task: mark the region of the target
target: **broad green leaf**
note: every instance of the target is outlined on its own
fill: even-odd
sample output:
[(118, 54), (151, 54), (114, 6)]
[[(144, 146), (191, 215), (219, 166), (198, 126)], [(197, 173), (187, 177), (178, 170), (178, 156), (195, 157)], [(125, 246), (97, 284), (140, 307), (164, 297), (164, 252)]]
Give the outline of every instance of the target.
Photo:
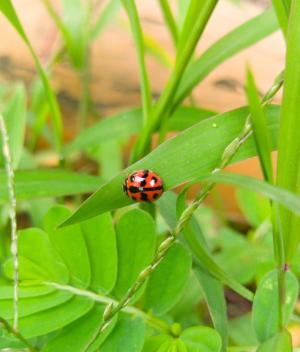
[[(146, 168), (155, 171), (162, 177), (166, 190), (177, 186), (198, 176), (206, 174), (214, 168), (219, 162), (221, 156), (225, 148), (234, 138), (241, 133), (248, 111), (243, 108), (222, 114), (206, 119), (173, 138), (166, 141), (145, 157), (132, 165), (104, 185), (86, 201), (81, 206), (63, 225), (67, 225), (85, 220), (101, 213), (123, 207), (133, 202), (122, 192), (122, 185), (126, 176), (133, 171)], [(278, 107), (270, 107), (268, 110), (268, 127), (272, 133), (273, 141), (273, 147), (276, 147), (276, 137), (278, 125), (277, 117), (278, 111)], [(251, 156), (255, 155), (255, 145), (252, 138), (248, 138), (250, 139), (240, 148), (233, 161), (246, 159)]]
[(44, 221), (45, 225), (45, 229), (47, 232), (52, 245), (59, 255), (60, 255), (69, 271), (70, 277), (70, 284), (76, 287), (85, 288), (89, 286), (91, 276), (90, 265), (87, 248), (81, 230), (80, 225), (74, 225), (70, 227), (61, 229), (56, 229), (57, 225), (67, 218), (70, 214), (70, 211), (65, 207), (57, 205), (51, 208), (46, 215)]
[(236, 192), (238, 203), (243, 213), (247, 220), (253, 227), (257, 227), (265, 220), (270, 216), (270, 205), (269, 201), (265, 198), (256, 193), (257, 192), (250, 191), (244, 188), (238, 188)]
[(103, 291), (107, 293), (111, 291), (115, 284), (117, 276), (117, 253), (116, 236), (113, 224), (111, 213), (106, 213), (81, 223), (81, 229), (84, 237), (88, 252), (91, 268), (91, 277), (90, 288), (98, 292)]
[[(47, 295), (40, 296), (20, 299), (18, 304), (19, 308), (19, 317), (29, 316), (33, 314), (62, 304), (72, 298), (72, 294), (65, 292), (53, 291), (55, 292), (50, 293)], [(13, 319), (14, 312), (13, 305), (13, 299), (7, 300), (0, 300), (0, 305), (1, 317), (5, 319)]]
[(24, 337), (29, 338), (44, 335), (54, 331), (58, 330), (67, 325), (78, 319), (92, 309), (94, 305), (93, 301), (84, 297), (77, 296), (66, 302), (58, 306), (20, 319), (19, 324), (19, 329), (21, 333)]
[(181, 296), (188, 280), (192, 264), (191, 257), (189, 253), (184, 246), (177, 242), (168, 252), (165, 258), (158, 266), (149, 279), (145, 295), (145, 302), (146, 308), (152, 311), (156, 315), (162, 315), (166, 313), (177, 303)]
[(71, 324), (63, 328), (61, 332), (53, 338), (42, 348), (42, 352), (56, 352), (60, 351), (69, 352), (81, 352), (98, 329), (102, 318), (104, 308), (100, 305), (97, 305), (92, 309), (85, 315)]
[(168, 346), (172, 345), (172, 337), (169, 335), (155, 335), (157, 336), (152, 336), (146, 339), (142, 352), (156, 352), (161, 351), (161, 347), (165, 345), (169, 345)]
[[(280, 126), (278, 148), (277, 183), (279, 186), (285, 188), (300, 196), (300, 142), (298, 130), (300, 130), (299, 107), (300, 85), (300, 67), (296, 58), (300, 56), (300, 1), (292, 1), (289, 18), (289, 22), (287, 34), (286, 66), (284, 76), (284, 83), (283, 94), (280, 118)], [(295, 255), (299, 244), (299, 236), (300, 218), (296, 216), (286, 209), (280, 208), (280, 214), (281, 226), (286, 258), (286, 262), (290, 263)]]
[(300, 197), (294, 194), (290, 191), (282, 188), (278, 186), (274, 186), (264, 181), (255, 178), (231, 173), (221, 172), (204, 176), (197, 178), (197, 179), (203, 181), (210, 181), (218, 183), (230, 184), (241, 187), (257, 192), (282, 205), (291, 211), (300, 216)]
[(278, 23), (274, 11), (268, 10), (248, 21), (227, 34), (216, 42), (207, 50), (194, 62), (190, 65), (184, 74), (175, 98), (174, 105), (177, 106), (188, 93), (201, 81), (215, 68), (227, 59), (246, 48), (252, 45), (271, 34), (278, 29)]
[(119, 221), (116, 228), (117, 238), (118, 260), (118, 275), (116, 284), (114, 290), (116, 297), (121, 298), (125, 295), (130, 286), (134, 283), (139, 273), (150, 263), (153, 258), (154, 254), (156, 239), (154, 222), (150, 215), (143, 211), (138, 209), (132, 209), (124, 214)]
[(151, 88), (147, 71), (145, 63), (145, 50), (142, 29), (138, 12), (134, 0), (121, 0), (129, 18), (130, 23), (137, 53), (139, 68), (140, 80), (142, 100), (143, 112), (143, 116), (145, 122), (148, 119), (152, 104)]
[(54, 93), (52, 89), (46, 74), (40, 62), (38, 57), (33, 48), (30, 42), (16, 13), (11, 0), (0, 1), (0, 10), (8, 20), (18, 33), (28, 48), (35, 62), (39, 75), (43, 82), (45, 89), (46, 94), (51, 112), (55, 133), (55, 142), (57, 150), (60, 151), (62, 140), (62, 120), (58, 104)]
[[(279, 304), (278, 293), (278, 274), (277, 269), (266, 274), (259, 285), (254, 298), (252, 314), (253, 324), (257, 337), (260, 342), (264, 342), (279, 332), (278, 321)], [(283, 324), (287, 324), (293, 310), (298, 297), (299, 289), (298, 279), (290, 272), (286, 272), (284, 275), (285, 281), (285, 297), (284, 302), (281, 306), (283, 314)]]
[(287, 330), (283, 330), (283, 331), (278, 333), (274, 336), (260, 345), (257, 351), (258, 352), (292, 352), (293, 350), (292, 345), (292, 341), (291, 336)]
[(194, 270), (199, 282), (200, 282), (209, 311), (214, 326), (220, 335), (222, 340), (222, 346), (221, 351), (227, 351), (228, 335), (228, 328), (227, 313), (225, 297), (223, 288), (221, 283), (209, 274), (197, 267)]
[(141, 352), (144, 342), (146, 329), (144, 321), (140, 318), (134, 318), (126, 316), (119, 317), (119, 319), (114, 329), (105, 341), (101, 348), (101, 352), (120, 352), (118, 351), (127, 352)]
[[(97, 146), (103, 142), (114, 140), (118, 140), (129, 137), (131, 135), (135, 134), (141, 130), (143, 125), (142, 116), (142, 110), (139, 108), (135, 108), (104, 119), (97, 122), (90, 127), (85, 129), (71, 142), (65, 146), (63, 152), (66, 155), (78, 150), (83, 150), (90, 147)], [(180, 107), (172, 116), (172, 118), (168, 120), (167, 128), (170, 130), (180, 131), (192, 126), (200, 121), (213, 115), (212, 111), (190, 107)]]
[(261, 106), (259, 94), (251, 71), (248, 68), (247, 75), (247, 94), (250, 111), (251, 120), (252, 124), (252, 128), (257, 149), (261, 167), (265, 180), (273, 184), (273, 170), (271, 156), (271, 147), (269, 131), (268, 130), (266, 118), (263, 107)]
[[(45, 197), (55, 197), (93, 192), (102, 184), (101, 178), (97, 177), (59, 170), (44, 170), (40, 169), (38, 170), (32, 170), (16, 171), (15, 178), (15, 184), (17, 200), (21, 200)], [(6, 173), (2, 170), (0, 170), (0, 203), (7, 202), (8, 198), (8, 195), (6, 179)]]
[(254, 329), (252, 323), (251, 316), (250, 312), (246, 314), (236, 318), (232, 319), (229, 320), (229, 335), (230, 339), (233, 343), (233, 344), (241, 346), (255, 346), (258, 344)]
[[(41, 273), (40, 279), (57, 282), (63, 284), (67, 283), (69, 277), (67, 269), (61, 258), (59, 257), (57, 253), (53, 248), (48, 236), (45, 232), (37, 228), (28, 228), (30, 229), (20, 230), (18, 238), (20, 261), (20, 279), (25, 281), (28, 277), (29, 280), (35, 276), (32, 271), (28, 271), (22, 268), (22, 258), (26, 265), (25, 261), (32, 263), (32, 265), (26, 266), (29, 270), (35, 267), (37, 271)], [(6, 265), (12, 267), (11, 259)], [(12, 277), (12, 271), (9, 276)]]
[[(20, 298), (24, 298), (40, 296), (46, 295), (54, 291), (55, 289), (50, 287), (42, 286), (34, 286), (24, 287), (20, 286), (19, 289), (19, 296)], [(0, 289), (0, 300), (5, 299), (9, 299), (13, 298), (13, 287), (11, 286), (2, 286), (1, 284)]]
[(197, 352), (221, 352), (221, 339), (217, 332), (211, 328), (205, 327), (190, 327), (182, 332), (180, 337), (186, 346), (188, 351)]
[[(17, 168), (20, 160), (23, 148), (24, 141), (25, 135), (26, 111), (26, 95), (25, 90), (23, 85), (18, 84), (15, 88), (11, 98), (4, 108), (3, 114), (5, 121), (8, 133), (9, 139), (9, 145), (13, 163), (14, 168)], [(3, 166), (3, 160), (1, 152), (0, 159), (0, 165)]]

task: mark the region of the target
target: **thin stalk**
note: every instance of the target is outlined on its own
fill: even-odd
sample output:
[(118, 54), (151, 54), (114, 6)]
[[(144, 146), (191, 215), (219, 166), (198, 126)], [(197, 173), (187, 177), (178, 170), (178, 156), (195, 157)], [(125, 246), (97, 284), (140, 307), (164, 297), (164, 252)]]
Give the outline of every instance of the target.
[(0, 113), (0, 133), (2, 141), (2, 150), (5, 162), (5, 166), (7, 177), (7, 182), (9, 201), (9, 213), (11, 225), (11, 252), (13, 260), (13, 269), (14, 273), (13, 276), (14, 280), (13, 299), (13, 308), (14, 312), (13, 323), (13, 329), (16, 330), (18, 329), (18, 320), (19, 316), (18, 309), (18, 301), (19, 295), (18, 291), (19, 281), (19, 271), (18, 248), (17, 223), (16, 216), (16, 201), (14, 179), (14, 173), (11, 155), (9, 145), (9, 137), (7, 131), (5, 122), (3, 117)]
[(84, 64), (82, 68), (79, 72), (81, 87), (81, 96), (79, 110), (79, 130), (81, 131), (86, 125), (88, 114), (90, 110), (91, 97), (90, 96), (90, 48), (89, 45), (86, 49), (85, 60)]
[(37, 351), (22, 335), (7, 322), (4, 318), (0, 317), (0, 324), (7, 332), (11, 334), (26, 346), (30, 352), (37, 352)]
[[(96, 302), (109, 305), (117, 305), (118, 301), (106, 296), (95, 293), (94, 292), (76, 288), (72, 286), (67, 285), (63, 285), (52, 282), (44, 282), (45, 285), (53, 287), (57, 289), (57, 290), (69, 292), (77, 296), (86, 297)], [(124, 312), (132, 315), (141, 317), (144, 320), (156, 330), (166, 334), (171, 334), (171, 329), (168, 324), (158, 318), (146, 313), (138, 308), (132, 306), (128, 306), (123, 309)]]
[[(194, 212), (208, 195), (215, 185), (215, 182), (209, 182), (204, 185), (195, 199), (182, 213), (175, 228), (169, 235), (160, 245), (157, 250), (154, 258), (150, 264), (139, 274), (134, 284), (129, 289), (124, 297), (116, 304), (112, 303), (107, 306), (104, 312), (102, 321), (97, 332), (95, 334), (86, 348), (85, 351), (91, 346), (98, 337), (110, 324), (116, 314), (127, 307), (131, 300), (165, 257), (170, 248), (172, 247), (180, 233), (191, 218)], [(231, 142), (224, 150), (221, 160), (220, 165), (213, 170), (212, 173), (220, 172), (225, 166), (227, 166), (241, 146), (252, 134), (251, 123), (251, 116), (248, 116), (246, 120), (244, 128), (240, 135)], [(262, 105), (268, 104), (283, 84), (282, 78), (281, 74), (275, 81), (273, 85), (262, 100)]]
[(168, 28), (172, 38), (174, 46), (176, 47), (177, 46), (178, 38), (178, 30), (175, 18), (174, 17), (170, 6), (168, 0), (159, 0), (160, 6), (162, 10), (163, 15)]

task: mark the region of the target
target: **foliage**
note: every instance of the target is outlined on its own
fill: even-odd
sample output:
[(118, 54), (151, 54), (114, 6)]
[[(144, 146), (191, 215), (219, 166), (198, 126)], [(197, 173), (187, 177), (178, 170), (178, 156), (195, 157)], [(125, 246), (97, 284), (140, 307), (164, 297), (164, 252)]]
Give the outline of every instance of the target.
[[(173, 44), (175, 55), (164, 49), (158, 40), (146, 34), (138, 5), (134, 0), (109, 0), (100, 8), (93, 2), (62, 0), (60, 11), (48, 0), (41, 0), (60, 32), (60, 46), (51, 56), (47, 66), (43, 67), (10, 0), (0, 2), (0, 10), (27, 46), (35, 62), (37, 77), (28, 90), (22, 82), (0, 84), (1, 113), (10, 141), (0, 139), (2, 149), (11, 151), (15, 177), (7, 170), (7, 161), (0, 154), (0, 349), (52, 352), (62, 351), (77, 352), (221, 352), (232, 351), (292, 352), (291, 322), (299, 322), (297, 303), (299, 292), (299, 219), (300, 209), (299, 186), (299, 111), (300, 0), (272, 0), (273, 6), (224, 35), (198, 56), (196, 48), (218, 4), (217, 0), (177, 0), (177, 14), (171, 1), (159, 0), (158, 5)], [(216, 68), (227, 59), (271, 34), (280, 28), (286, 41), (287, 53), (284, 73), (278, 76), (261, 99), (252, 71), (248, 68), (246, 78), (247, 105), (224, 112), (214, 112), (197, 105), (193, 98), (193, 89)], [(127, 108), (108, 118), (99, 118), (90, 93), (92, 46), (119, 12), (120, 7), (124, 10), (136, 49), (141, 95), (141, 106)], [(51, 83), (53, 69), (63, 61), (77, 76), (82, 92), (77, 116), (78, 134), (69, 142), (63, 140), (63, 121), (56, 95)], [(152, 169), (163, 178), (165, 194), (154, 204), (136, 204), (122, 192), (122, 184), (130, 172), (141, 169)], [(219, 204), (214, 186), (219, 183), (229, 184), (236, 190), (236, 199), (247, 222), (247, 228), (241, 229), (227, 218)], [(157, 102), (152, 97), (151, 78), (146, 64), (149, 53), (169, 68), (170, 74)], [(18, 239), (18, 266), (14, 260), (15, 246), (11, 249), (9, 219), (12, 215), (9, 200), (8, 181), (14, 182), (19, 224)], [(258, 156), (264, 180), (225, 172), (225, 166)], [(282, 104), (274, 105), (270, 102), (284, 84)], [(210, 192), (216, 197), (212, 208), (202, 204)], [(44, 167), (45, 155), (55, 161), (56, 168)], [(278, 149), (277, 177), (275, 176), (272, 153)], [(200, 182), (201, 186), (194, 196), (190, 196), (189, 189)], [(129, 156), (123, 151), (134, 140)], [(43, 141), (47, 146), (42, 151), (38, 141)], [(18, 330), (12, 326), (17, 315)], [(151, 143), (155, 135), (159, 143)], [(13, 291), (18, 284), (18, 295)]]

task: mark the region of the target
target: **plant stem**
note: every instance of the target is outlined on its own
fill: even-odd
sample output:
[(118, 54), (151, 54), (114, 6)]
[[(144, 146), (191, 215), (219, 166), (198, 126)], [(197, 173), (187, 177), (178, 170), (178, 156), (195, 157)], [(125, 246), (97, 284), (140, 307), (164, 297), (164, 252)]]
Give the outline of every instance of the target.
[(5, 167), (7, 175), (7, 182), (9, 202), (9, 213), (11, 224), (11, 252), (13, 260), (14, 281), (13, 304), (14, 313), (13, 322), (13, 329), (16, 330), (18, 329), (18, 296), (19, 274), (18, 247), (17, 227), (16, 212), (16, 201), (14, 181), (14, 173), (11, 155), (9, 145), (9, 138), (4, 118), (0, 113), (0, 134), (2, 141), (2, 149), (5, 162)]
[(168, 0), (159, 0), (160, 6), (162, 10), (163, 15), (168, 28), (172, 38), (173, 43), (175, 47), (177, 46), (178, 38), (178, 30), (177, 25), (170, 6)]
[(4, 318), (0, 317), (0, 324), (4, 327), (7, 332), (13, 335), (27, 347), (30, 352), (37, 352), (37, 350), (21, 335), (17, 330), (10, 326), (10, 325)]
[[(110, 305), (117, 305), (119, 302), (109, 297), (95, 293), (94, 292), (80, 289), (67, 285), (63, 285), (52, 282), (44, 282), (45, 285), (50, 286), (62, 291), (66, 291), (71, 293), (75, 295), (89, 298), (94, 301), (105, 304)], [(137, 308), (132, 306), (127, 306), (122, 310), (126, 313), (138, 316), (144, 319), (150, 325), (157, 330), (161, 332), (166, 334), (170, 334), (171, 330), (168, 324), (161, 320), (149, 314), (148, 314)]]
[(85, 56), (84, 64), (82, 68), (79, 73), (81, 85), (81, 97), (79, 111), (79, 131), (83, 131), (82, 130), (86, 125), (88, 113), (90, 110), (90, 101), (91, 103), (90, 94), (90, 48), (88, 44), (87, 46)]

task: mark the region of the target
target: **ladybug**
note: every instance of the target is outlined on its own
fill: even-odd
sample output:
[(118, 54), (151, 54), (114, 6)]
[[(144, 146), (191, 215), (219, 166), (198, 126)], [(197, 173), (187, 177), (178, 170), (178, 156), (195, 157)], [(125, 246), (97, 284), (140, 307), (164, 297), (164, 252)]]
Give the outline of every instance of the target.
[(161, 178), (157, 174), (152, 171), (148, 170), (139, 170), (129, 175), (125, 180), (123, 187), (124, 192), (133, 200), (137, 202), (153, 202), (157, 200), (161, 196), (163, 192), (163, 182)]

